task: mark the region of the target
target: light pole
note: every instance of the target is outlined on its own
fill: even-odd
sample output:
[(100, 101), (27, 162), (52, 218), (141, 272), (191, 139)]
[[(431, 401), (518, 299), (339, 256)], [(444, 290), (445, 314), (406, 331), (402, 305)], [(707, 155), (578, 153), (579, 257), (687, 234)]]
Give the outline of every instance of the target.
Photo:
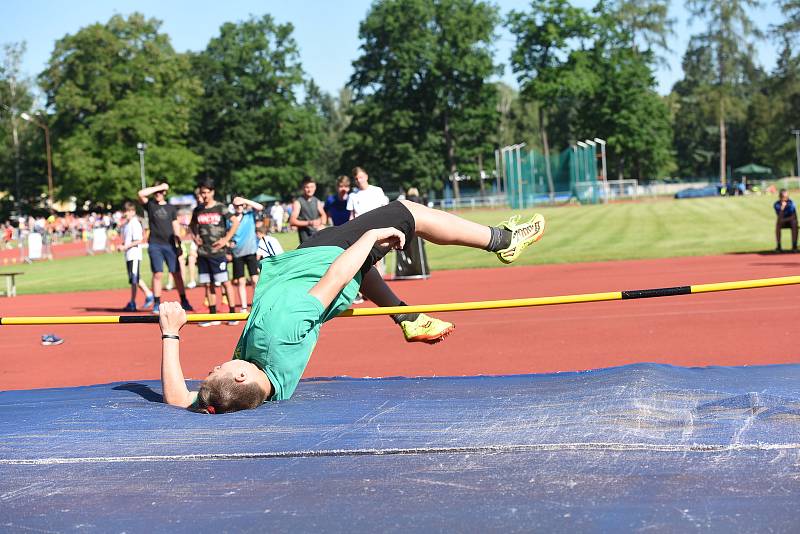
[(138, 153), (139, 153), (140, 165), (141, 189), (145, 189), (146, 185), (145, 176), (145, 166), (144, 157), (147, 147), (146, 143), (138, 142), (136, 146)]
[(796, 141), (796, 153), (797, 165), (798, 165), (797, 169), (798, 173), (797, 175), (800, 176), (800, 130), (795, 129), (790, 132), (795, 135)]
[(27, 113), (24, 112), (19, 115), (24, 120), (30, 122), (40, 127), (44, 130), (45, 134), (47, 164), (48, 186), (48, 207), (52, 209), (53, 201), (53, 190), (52, 159), (49, 128), (44, 121), (40, 121)]
[(601, 145), (601, 156), (602, 170), (603, 180), (607, 182), (606, 158), (606, 141), (602, 139), (598, 138), (594, 138), (595, 142)]

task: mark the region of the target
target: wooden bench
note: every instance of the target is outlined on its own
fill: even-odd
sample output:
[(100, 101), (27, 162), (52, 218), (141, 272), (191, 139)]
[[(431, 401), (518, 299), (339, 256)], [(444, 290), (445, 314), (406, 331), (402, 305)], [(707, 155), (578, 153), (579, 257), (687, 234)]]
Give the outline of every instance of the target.
[(6, 289), (5, 293), (4, 293), (6, 297), (16, 297), (16, 276), (24, 275), (24, 272), (0, 272), (0, 276), (5, 277), (6, 283)]

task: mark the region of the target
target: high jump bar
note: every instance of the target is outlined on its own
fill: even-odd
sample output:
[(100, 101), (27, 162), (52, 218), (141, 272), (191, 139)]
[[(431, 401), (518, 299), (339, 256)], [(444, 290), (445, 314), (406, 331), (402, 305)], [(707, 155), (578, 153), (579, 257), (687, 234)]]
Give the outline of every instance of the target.
[[(386, 315), (402, 313), (429, 313), (541, 306), (662, 297), (737, 290), (762, 288), (800, 284), (800, 276), (783, 277), (659, 288), (597, 293), (501, 300), (370, 308), (348, 309), (338, 317), (356, 317)], [(159, 316), (151, 315), (75, 316), (40, 316), (0, 317), (0, 325), (102, 324), (143, 324), (158, 323)], [(221, 321), (246, 320), (250, 313), (220, 313), (216, 314), (187, 314), (188, 323), (193, 323), (217, 320)]]

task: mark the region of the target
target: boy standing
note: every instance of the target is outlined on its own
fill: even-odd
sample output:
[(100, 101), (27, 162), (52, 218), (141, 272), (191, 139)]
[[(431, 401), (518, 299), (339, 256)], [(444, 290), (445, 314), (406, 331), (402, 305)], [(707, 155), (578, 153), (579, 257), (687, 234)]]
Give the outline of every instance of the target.
[(183, 308), (187, 311), (193, 311), (186, 297), (185, 289), (178, 261), (178, 254), (176, 250), (180, 250), (180, 228), (177, 219), (177, 208), (166, 201), (166, 196), (169, 186), (166, 182), (157, 182), (155, 186), (143, 189), (138, 192), (139, 201), (143, 204), (148, 215), (149, 228), (148, 247), (148, 253), (153, 275), (153, 282), (154, 304), (153, 313), (158, 314), (162, 290), (163, 266), (167, 264), (168, 272), (173, 275)]
[(415, 234), (437, 244), (480, 248), (495, 253), (502, 263), (511, 263), (529, 246), (541, 238), (545, 229), (545, 220), (540, 214), (521, 224), (516, 216), (496, 227), (487, 227), (450, 214), (406, 201), (396, 201), (340, 226), (324, 229), (314, 239), (294, 250), (262, 261), (262, 277), (255, 294), (253, 308), (233, 354), (233, 359), (213, 368), (197, 393), (188, 391), (181, 369), (179, 358), (179, 330), (186, 321), (185, 313), (175, 304), (163, 309), (160, 318), (162, 337), (162, 383), (165, 402), (206, 413), (220, 413), (258, 407), (265, 399), (278, 400), (291, 398), (317, 341), (322, 324), (346, 310), (355, 297), (366, 273), (373, 271), (373, 265), (392, 248), (402, 248)]
[[(199, 185), (199, 194), (203, 203), (195, 208), (190, 225), (190, 229), (198, 248), (198, 281), (205, 286), (206, 296), (208, 300), (211, 315), (217, 313), (216, 306), (216, 290), (215, 283), (222, 284), (232, 314), (236, 311), (233, 289), (228, 277), (226, 249), (239, 226), (239, 220), (231, 217), (229, 230), (227, 225), (229, 217), (226, 207), (215, 200), (215, 187), (212, 179), (206, 179)], [(213, 326), (222, 324), (218, 321), (207, 321), (199, 326)], [(237, 324), (237, 321), (231, 321), (227, 324)]]
[(326, 200), (324, 206), (324, 210), (334, 226), (339, 226), (347, 222), (350, 218), (350, 213), (347, 208), (351, 183), (349, 176), (341, 175), (337, 181), (337, 190), (335, 194), (329, 196)]
[(137, 312), (136, 301), (137, 287), (141, 288), (146, 296), (143, 306), (144, 310), (154, 305), (154, 296), (140, 275), (142, 256), (141, 246), (144, 241), (143, 227), (136, 214), (135, 204), (127, 200), (124, 205), (125, 210), (121, 230), (123, 243), (119, 246), (119, 250), (125, 252), (126, 263), (129, 282), (131, 286), (131, 295), (129, 303), (122, 310), (126, 312)]
[(301, 245), (313, 236), (326, 225), (327, 221), (323, 203), (315, 196), (316, 188), (316, 184), (313, 178), (307, 176), (301, 181), (302, 195), (293, 202), (289, 224), (298, 228), (299, 241)]
[(235, 211), (231, 221), (236, 218), (239, 222), (238, 227), (233, 237), (234, 247), (232, 252), (233, 260), (233, 272), (234, 284), (237, 285), (242, 312), (246, 312), (248, 302), (246, 288), (245, 265), (254, 286), (258, 283), (259, 267), (256, 255), (258, 245), (256, 231), (255, 211), (262, 211), (265, 207), (259, 203), (237, 196), (232, 200)]

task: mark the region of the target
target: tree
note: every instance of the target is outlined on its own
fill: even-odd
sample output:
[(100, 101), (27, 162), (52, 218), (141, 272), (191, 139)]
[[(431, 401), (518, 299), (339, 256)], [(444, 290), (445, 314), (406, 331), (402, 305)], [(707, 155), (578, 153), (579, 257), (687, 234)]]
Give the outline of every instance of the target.
[(476, 154), (487, 150), (488, 144), (483, 141), (491, 137), (495, 127), (495, 106), (496, 90), (488, 78), (500, 71), (493, 61), (491, 48), (498, 17), (497, 8), (483, 1), (463, 0), (380, 0), (374, 3), (360, 27), (361, 55), (354, 63), (355, 70), (349, 83), (355, 92), (353, 121), (347, 131), (345, 156), (366, 165), (387, 185), (416, 185), (428, 189), (441, 187), (440, 178), (445, 175), (451, 180), (456, 198), (460, 193), (457, 177), (460, 166), (474, 165)]
[(696, 37), (701, 41), (710, 45), (714, 58), (716, 80), (713, 87), (717, 108), (716, 114), (719, 130), (719, 177), (722, 184), (727, 182), (726, 118), (733, 110), (732, 100), (736, 85), (741, 78), (743, 67), (749, 58), (751, 64), (754, 55), (751, 38), (760, 37), (761, 33), (753, 24), (747, 13), (746, 9), (760, 7), (760, 0), (686, 0), (686, 6), (692, 15), (705, 21), (707, 31)]
[(0, 190), (10, 194), (2, 196), (0, 210), (5, 217), (12, 209), (26, 211), (40, 199), (46, 183), (44, 140), (40, 129), (27, 123), (20, 118), (21, 113), (30, 112), (33, 105), (33, 97), (29, 81), (20, 73), (20, 66), (26, 47), (24, 43), (10, 43), (3, 46), (3, 55), (0, 64)]
[(312, 171), (312, 163), (321, 147), (321, 122), (313, 100), (317, 90), (315, 86), (307, 86), (312, 98), (303, 105), (298, 102), (297, 93), (304, 89), (303, 73), (291, 24), (277, 24), (271, 16), (265, 15), (236, 23), (226, 23), (222, 25), (218, 36), (211, 39), (205, 50), (194, 58), (195, 71), (202, 80), (203, 97), (196, 109), (193, 120), (193, 131), (197, 141), (197, 150), (204, 160), (203, 175), (215, 178), (219, 190), (248, 195), (263, 193), (286, 195), (295, 190), (303, 175)]
[[(629, 34), (619, 26), (614, 14), (597, 8), (596, 13), (593, 44), (589, 49), (572, 52), (566, 71), (573, 73), (573, 78), (590, 80), (584, 83), (588, 90), (579, 100), (577, 112), (573, 122), (581, 132), (591, 132), (607, 141), (609, 167), (616, 167), (619, 178), (627, 175), (640, 181), (647, 180), (672, 167), (672, 131), (668, 106), (655, 90), (655, 78), (652, 70), (653, 52), (634, 50)], [(568, 78), (564, 80), (565, 84), (580, 85)]]
[(666, 52), (670, 51), (667, 39), (674, 34), (675, 19), (668, 16), (669, 2), (662, 0), (613, 0), (610, 6), (610, 13), (618, 22), (621, 30), (630, 37), (629, 45), (636, 54), (641, 51), (653, 53), (652, 57), (658, 60), (662, 65), (666, 63), (663, 57), (656, 56), (656, 49)]
[(52, 118), (55, 168), (59, 169), (57, 196), (75, 195), (79, 200), (118, 204), (126, 199), (135, 198), (135, 192), (141, 187), (136, 142), (147, 143), (146, 166), (148, 176), (168, 178), (176, 189), (188, 189), (199, 167), (200, 159), (187, 148), (188, 119), (193, 100), (199, 95), (199, 84), (192, 74), (188, 58), (174, 51), (167, 35), (159, 32), (161, 22), (135, 13), (126, 18), (116, 15), (105, 24), (93, 24), (57, 41), (47, 68), (39, 77)]
[(566, 0), (532, 0), (529, 12), (512, 11), (507, 18), (509, 29), (516, 39), (516, 46), (511, 55), (512, 70), (517, 73), (524, 98), (537, 102), (542, 145), (545, 157), (545, 166), (551, 198), (555, 194), (550, 162), (550, 145), (548, 137), (548, 116), (560, 100), (574, 96), (576, 90), (586, 89), (564, 83), (563, 76), (565, 67), (573, 42), (587, 39), (590, 35), (592, 22), (590, 16), (585, 10), (571, 6)]

